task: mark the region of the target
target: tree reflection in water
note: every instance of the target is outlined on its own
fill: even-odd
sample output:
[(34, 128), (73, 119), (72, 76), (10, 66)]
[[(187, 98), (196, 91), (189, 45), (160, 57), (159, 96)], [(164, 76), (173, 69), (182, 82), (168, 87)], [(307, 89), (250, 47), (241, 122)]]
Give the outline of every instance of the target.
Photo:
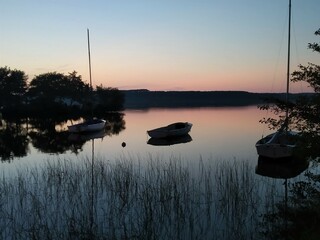
[[(30, 143), (33, 147), (44, 153), (57, 154), (61, 154), (70, 151), (74, 153), (77, 153), (82, 150), (83, 145), (93, 137), (89, 135), (82, 135), (77, 138), (70, 137), (70, 133), (63, 128), (69, 120), (61, 117), (30, 118), (26, 119), (6, 119), (2, 120), (2, 124), (0, 127), (0, 156), (2, 161), (9, 161), (17, 157), (25, 157), (28, 153)], [(115, 112), (116, 113), (108, 113), (102, 118), (107, 119), (108, 123), (104, 132), (98, 134), (109, 135), (119, 134), (125, 128), (125, 122), (123, 118), (124, 114)]]
[(0, 155), (1, 161), (10, 161), (17, 157), (22, 157), (26, 156), (28, 152), (29, 140), (27, 134), (27, 133), (20, 123), (12, 122), (6, 122), (2, 120), (2, 123), (0, 127)]

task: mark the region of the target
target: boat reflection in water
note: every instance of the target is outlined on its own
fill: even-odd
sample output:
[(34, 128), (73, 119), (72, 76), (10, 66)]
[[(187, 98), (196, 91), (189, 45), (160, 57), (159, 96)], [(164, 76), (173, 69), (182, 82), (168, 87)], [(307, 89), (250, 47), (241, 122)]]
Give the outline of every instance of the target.
[(188, 134), (186, 135), (173, 137), (161, 138), (150, 138), (147, 143), (147, 144), (157, 146), (168, 146), (178, 144), (191, 142), (192, 140), (191, 136)]
[[(297, 211), (296, 208), (295, 201), (292, 195), (288, 195), (294, 190), (296, 180), (293, 179), (302, 173), (309, 167), (309, 161), (305, 159), (291, 158), (281, 159), (281, 161), (278, 159), (273, 161), (269, 158), (265, 158), (259, 157), (255, 172), (257, 174), (266, 177), (276, 179), (284, 180), (283, 184), (281, 184), (284, 188), (283, 196), (278, 199), (279, 195), (277, 194), (270, 194), (267, 201), (270, 201), (270, 206), (274, 206), (269, 209), (263, 214), (261, 226), (264, 226), (263, 232), (267, 239), (292, 239), (288, 236), (292, 236), (293, 230), (295, 225), (293, 223), (297, 219), (293, 213)], [(289, 179), (292, 179), (292, 185), (289, 185)]]
[(83, 134), (77, 133), (71, 133), (68, 138), (69, 141), (76, 142), (85, 142), (94, 139), (104, 138), (107, 134), (107, 132), (103, 129), (104, 130), (94, 132), (82, 133)]
[(293, 178), (299, 175), (308, 168), (309, 164), (308, 160), (296, 158), (290, 158), (282, 159), (281, 161), (277, 160), (273, 160), (269, 158), (259, 157), (258, 160), (258, 164), (256, 168), (256, 174), (263, 176), (280, 179), (286, 179)]

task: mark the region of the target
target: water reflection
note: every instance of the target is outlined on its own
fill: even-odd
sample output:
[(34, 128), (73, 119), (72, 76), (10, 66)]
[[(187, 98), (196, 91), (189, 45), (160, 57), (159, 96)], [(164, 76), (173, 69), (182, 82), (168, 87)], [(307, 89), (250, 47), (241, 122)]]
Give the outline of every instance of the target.
[(263, 176), (280, 179), (288, 179), (293, 178), (299, 175), (308, 168), (309, 164), (309, 162), (308, 161), (304, 159), (290, 158), (278, 161), (265, 158), (259, 157), (258, 162), (256, 169), (256, 174)]
[(166, 138), (150, 138), (147, 142), (147, 144), (157, 146), (168, 146), (178, 144), (191, 142), (192, 140), (191, 136), (188, 133), (187, 135), (174, 137)]
[[(258, 158), (258, 164), (256, 168), (256, 174), (270, 178), (277, 179), (285, 179), (282, 185), (284, 189), (283, 190), (284, 193), (282, 199), (276, 201), (273, 195), (268, 196), (274, 201), (272, 207), (265, 212), (262, 217), (261, 229), (261, 233), (269, 239), (294, 239), (292, 233), (293, 228), (289, 226), (294, 222), (290, 217), (295, 210), (295, 204), (294, 195), (290, 196), (289, 193), (295, 192), (295, 183), (289, 183), (289, 179), (292, 179), (298, 176), (305, 171), (309, 167), (309, 163), (306, 159), (292, 158), (283, 159), (277, 160), (265, 158)], [(299, 201), (302, 200), (300, 194)]]
[(0, 127), (0, 157), (3, 162), (3, 160), (10, 161), (17, 157), (23, 157), (27, 155), (28, 151), (29, 140), (27, 134), (27, 133), (20, 123), (6, 122), (2, 122), (1, 126)]
[[(256, 158), (256, 152), (252, 144), (261, 135), (261, 125), (258, 120), (262, 118), (261, 113), (255, 106), (245, 108), (212, 108), (190, 109), (152, 109), (147, 111), (131, 110), (127, 110), (122, 113), (111, 113), (106, 116), (100, 115), (96, 117), (108, 120), (106, 131), (107, 135), (100, 141), (96, 141), (96, 153), (99, 155), (107, 155), (110, 159), (114, 159), (122, 154), (137, 154), (142, 155), (147, 154), (167, 156), (173, 155), (180, 156), (189, 160), (197, 159), (200, 155), (204, 159), (208, 159), (212, 157), (222, 159), (249, 159), (255, 166)], [(76, 159), (77, 158), (90, 156), (90, 142), (83, 139), (79, 139), (79, 141), (70, 141), (69, 136), (63, 134), (67, 129), (67, 125), (71, 124), (70, 119), (75, 123), (80, 120), (75, 117), (66, 119), (62, 117), (57, 116), (57, 118), (41, 117), (36, 117), (18, 120), (5, 118), (6, 123), (11, 122), (16, 123), (27, 132), (27, 153), (22, 160), (27, 164), (37, 164), (47, 158), (53, 158), (56, 154), (61, 153), (59, 157)], [(192, 130), (192, 140), (186, 144), (173, 144), (171, 141), (164, 144), (171, 144), (170, 148), (164, 147), (156, 147), (147, 143), (149, 138), (146, 133), (147, 130), (159, 125), (164, 121), (169, 122), (182, 121), (187, 119), (194, 123), (194, 127)], [(232, 124), (229, 119), (236, 116), (238, 124)], [(49, 146), (53, 143), (58, 144), (59, 148), (55, 149), (56, 146)], [(125, 149), (121, 146), (124, 141), (126, 144)], [(33, 132), (32, 139), (28, 134)], [(86, 138), (82, 135), (80, 138)], [(9, 148), (13, 146), (8, 144)], [(244, 134), (247, 136), (243, 139)]]
[(103, 131), (92, 134), (86, 134), (80, 135), (70, 134), (66, 129), (68, 119), (56, 118), (39, 118), (17, 119), (3, 119), (0, 128), (0, 155), (1, 161), (10, 161), (17, 157), (22, 157), (27, 156), (30, 144), (42, 153), (55, 154), (61, 154), (70, 151), (73, 153), (77, 153), (82, 150), (85, 143), (90, 140), (96, 138), (102, 138), (107, 135), (116, 135), (126, 128), (125, 127), (124, 114), (118, 113), (108, 113), (103, 119), (107, 119), (108, 123), (106, 127)]
[(69, 134), (68, 139), (71, 142), (79, 142), (84, 143), (90, 140), (95, 139), (103, 138), (109, 133), (105, 130), (101, 130), (101, 131), (85, 133), (84, 134), (74, 133)]

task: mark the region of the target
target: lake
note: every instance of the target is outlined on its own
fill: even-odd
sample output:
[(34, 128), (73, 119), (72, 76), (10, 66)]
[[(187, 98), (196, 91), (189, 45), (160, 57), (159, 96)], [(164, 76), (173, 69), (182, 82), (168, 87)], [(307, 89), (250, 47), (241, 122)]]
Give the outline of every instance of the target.
[[(110, 134), (95, 140), (94, 145), (95, 154), (103, 156), (111, 160), (117, 158), (122, 155), (132, 155), (147, 156), (149, 154), (166, 157), (173, 155), (188, 160), (211, 159), (212, 161), (238, 159), (246, 159), (253, 163), (257, 161), (257, 156), (255, 148), (255, 143), (262, 135), (268, 133), (268, 128), (259, 123), (259, 120), (267, 114), (263, 111), (260, 111), (255, 105), (250, 107), (208, 108), (168, 109), (132, 110), (124, 111), (124, 129), (115, 134)], [(177, 121), (187, 121), (192, 123), (193, 125), (190, 135), (192, 139), (190, 142), (165, 146), (156, 146), (147, 144), (149, 138), (146, 131), (150, 129), (169, 124)], [(23, 162), (29, 165), (48, 158), (80, 158), (91, 156), (91, 150), (92, 146), (91, 141), (87, 141), (82, 145), (77, 154), (67, 150), (61, 153), (57, 153), (48, 151), (35, 147), (31, 141), (28, 146), (28, 151), (27, 156), (13, 158), (11, 164), (19, 163)], [(127, 143), (125, 147), (121, 146), (123, 142)], [(59, 128), (66, 129), (63, 125)], [(71, 123), (69, 120), (65, 125)]]
[[(256, 239), (264, 231), (270, 232), (275, 222), (260, 217), (275, 211), (275, 206), (288, 196), (288, 187), (303, 178), (303, 173), (308, 167), (308, 163), (271, 164), (259, 161), (255, 146), (257, 140), (270, 132), (267, 127), (258, 122), (264, 117), (269, 117), (265, 111), (261, 111), (255, 106), (246, 107), (127, 110), (120, 116), (108, 119), (110, 125), (106, 133), (92, 140), (89, 136), (71, 135), (65, 131), (71, 121), (56, 123), (40, 120), (30, 120), (9, 124), (20, 129), (18, 137), (13, 138), (12, 150), (7, 142), (11, 139), (2, 131), (3, 143), (1, 170), (3, 180), (0, 184), (0, 188), (5, 195), (0, 195), (0, 213), (11, 216), (0, 221), (0, 229), (5, 229), (2, 234), (2, 238), (28, 234), (24, 229), (28, 229), (40, 238), (49, 234), (58, 238), (70, 238), (70, 231), (79, 236), (86, 238), (106, 236), (113, 239)], [(176, 121), (191, 122), (193, 126), (189, 138), (180, 143), (163, 143), (148, 144), (147, 130), (166, 125)], [(2, 128), (10, 128), (7, 123)], [(29, 219), (28, 225), (24, 222)]]

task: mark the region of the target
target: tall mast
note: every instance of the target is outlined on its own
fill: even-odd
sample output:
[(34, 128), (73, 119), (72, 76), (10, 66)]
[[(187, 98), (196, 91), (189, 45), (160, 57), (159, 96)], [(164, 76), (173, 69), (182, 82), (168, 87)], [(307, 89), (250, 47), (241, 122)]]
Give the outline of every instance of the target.
[(90, 88), (92, 92), (92, 82), (91, 67), (91, 61), (90, 48), (90, 44), (89, 33), (89, 29), (87, 29), (87, 35), (88, 49), (89, 65), (89, 72), (90, 84)]
[(291, 37), (291, 0), (289, 0), (289, 14), (288, 31), (288, 48), (287, 65), (287, 79), (286, 96), (286, 102), (288, 103), (289, 94), (289, 90), (290, 74), (290, 53)]
[[(289, 100), (289, 91), (290, 73), (290, 54), (291, 36), (291, 0), (289, 0), (289, 13), (288, 30), (288, 48), (287, 65), (287, 74), (286, 91), (286, 104), (288, 104)], [(288, 126), (288, 114), (289, 116), (288, 110), (288, 106), (286, 106), (286, 123), (285, 121), (286, 129)]]
[(90, 102), (91, 108), (90, 106), (91, 110), (91, 116), (93, 119), (93, 91), (92, 82), (91, 65), (91, 60), (90, 47), (89, 30), (88, 28), (87, 30), (87, 34), (88, 46), (88, 50), (89, 66), (89, 70), (90, 86), (90, 96), (91, 94), (90, 100), (91, 98)]

